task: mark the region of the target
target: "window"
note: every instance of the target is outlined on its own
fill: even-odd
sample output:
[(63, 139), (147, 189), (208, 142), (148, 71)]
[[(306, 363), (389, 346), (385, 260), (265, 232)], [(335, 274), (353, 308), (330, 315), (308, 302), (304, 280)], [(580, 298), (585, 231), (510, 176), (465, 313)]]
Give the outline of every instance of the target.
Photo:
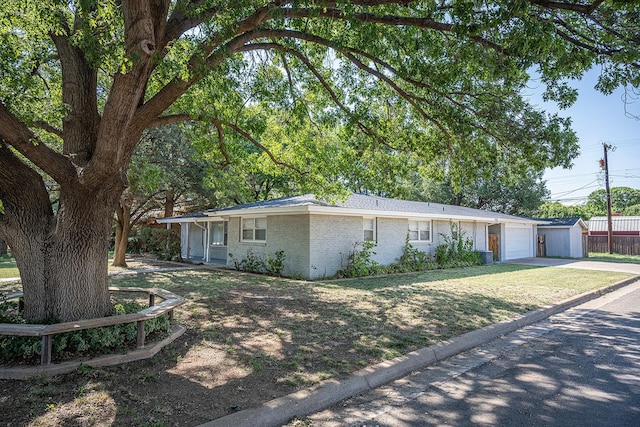
[(431, 241), (431, 221), (421, 221), (409, 220), (409, 241)]
[(363, 240), (366, 241), (371, 240), (375, 240), (375, 218), (363, 218)]
[(227, 238), (226, 223), (222, 222), (215, 222), (210, 224), (209, 233), (209, 242), (210, 246), (227, 246)]
[(266, 242), (267, 217), (262, 218), (242, 218), (242, 228), (241, 241), (247, 241)]

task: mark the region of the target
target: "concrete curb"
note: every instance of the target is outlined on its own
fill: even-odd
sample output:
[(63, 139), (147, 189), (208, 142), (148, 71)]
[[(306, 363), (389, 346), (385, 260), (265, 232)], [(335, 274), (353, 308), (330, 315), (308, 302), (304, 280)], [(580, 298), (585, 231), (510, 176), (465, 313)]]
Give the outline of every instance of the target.
[(352, 396), (366, 392), (407, 375), (414, 371), (467, 350), (528, 325), (538, 322), (563, 311), (591, 300), (640, 280), (640, 276), (635, 276), (607, 287), (586, 292), (555, 304), (546, 306), (508, 321), (496, 323), (451, 339), (366, 368), (355, 372), (351, 377), (341, 380), (329, 380), (315, 387), (299, 391), (264, 403), (258, 407), (240, 411), (203, 424), (198, 427), (276, 427), (285, 424), (295, 417), (302, 417), (317, 412)]

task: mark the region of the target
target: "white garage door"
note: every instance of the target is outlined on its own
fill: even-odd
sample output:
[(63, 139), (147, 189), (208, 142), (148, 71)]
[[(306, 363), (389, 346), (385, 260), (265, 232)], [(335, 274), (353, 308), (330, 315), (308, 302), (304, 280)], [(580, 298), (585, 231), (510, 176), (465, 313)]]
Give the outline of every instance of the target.
[(505, 241), (506, 257), (507, 260), (531, 257), (534, 257), (533, 250), (533, 226), (522, 226), (510, 224), (507, 224), (505, 229), (506, 235)]

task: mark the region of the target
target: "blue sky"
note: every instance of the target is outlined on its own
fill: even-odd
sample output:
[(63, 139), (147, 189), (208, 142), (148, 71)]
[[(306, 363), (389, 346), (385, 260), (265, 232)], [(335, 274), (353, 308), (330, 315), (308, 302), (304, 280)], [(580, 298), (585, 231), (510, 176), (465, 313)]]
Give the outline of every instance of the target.
[[(538, 103), (541, 108), (551, 112), (557, 112), (564, 117), (571, 117), (574, 129), (578, 135), (581, 155), (573, 161), (574, 166), (570, 169), (555, 168), (546, 171), (544, 177), (547, 187), (551, 193), (550, 200), (570, 205), (583, 203), (591, 192), (604, 188), (604, 175), (598, 163), (603, 156), (603, 141), (616, 147), (608, 153), (610, 181), (611, 187), (624, 186), (640, 189), (640, 120), (625, 115), (625, 105), (623, 101), (624, 89), (617, 90), (614, 94), (606, 96), (594, 89), (599, 70), (592, 70), (580, 81), (573, 82), (573, 86), (579, 89), (578, 101), (570, 108), (558, 111), (554, 104)], [(640, 99), (627, 105), (628, 111), (640, 117)]]

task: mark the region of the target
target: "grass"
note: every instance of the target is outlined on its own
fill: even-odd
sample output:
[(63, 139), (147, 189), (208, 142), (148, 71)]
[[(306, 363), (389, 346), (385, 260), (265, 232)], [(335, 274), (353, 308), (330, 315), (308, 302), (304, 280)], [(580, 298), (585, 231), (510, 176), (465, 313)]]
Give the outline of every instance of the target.
[[(161, 419), (167, 424), (195, 425), (250, 407), (329, 378), (343, 377), (361, 368), (514, 316), (595, 288), (602, 287), (631, 276), (623, 273), (499, 264), (486, 266), (390, 276), (316, 282), (293, 281), (233, 272), (198, 271), (178, 271), (112, 278), (111, 283), (118, 286), (160, 287), (188, 298), (188, 302), (177, 311), (176, 319), (188, 327), (187, 333), (153, 359), (110, 368), (82, 370), (74, 374), (31, 382), (4, 382), (0, 396), (0, 412), (9, 416), (6, 423), (43, 425), (71, 423), (84, 417), (103, 416), (118, 425), (151, 425)], [(0, 285), (0, 292), (6, 290), (9, 285)]]
[(584, 260), (593, 261), (618, 262), (616, 263), (629, 263), (640, 264), (640, 255), (622, 255), (618, 254), (598, 253), (589, 253), (589, 258), (583, 258)]
[(12, 278), (19, 277), (19, 272), (16, 266), (14, 258), (8, 255), (0, 256), (0, 279), (8, 278)]
[[(10, 255), (0, 256), (0, 279), (20, 278), (20, 274), (14, 258)], [(154, 264), (162, 265), (161, 261), (157, 263), (141, 262), (136, 261), (137, 258), (129, 258), (127, 261), (129, 267), (115, 267), (111, 266), (112, 258), (109, 261), (108, 271), (113, 272), (128, 270), (134, 270), (140, 267), (145, 268), (151, 268), (155, 266)]]

